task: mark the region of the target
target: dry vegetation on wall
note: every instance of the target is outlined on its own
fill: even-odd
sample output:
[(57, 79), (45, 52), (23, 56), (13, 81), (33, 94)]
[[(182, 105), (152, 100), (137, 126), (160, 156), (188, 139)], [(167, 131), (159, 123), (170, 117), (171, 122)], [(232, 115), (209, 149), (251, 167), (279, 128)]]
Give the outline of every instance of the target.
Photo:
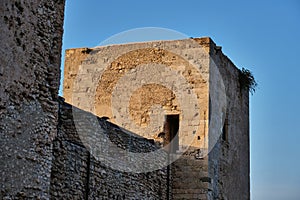
[(255, 92), (258, 85), (254, 77), (252, 72), (250, 70), (243, 68), (239, 71), (239, 81), (241, 90), (247, 89), (252, 95)]

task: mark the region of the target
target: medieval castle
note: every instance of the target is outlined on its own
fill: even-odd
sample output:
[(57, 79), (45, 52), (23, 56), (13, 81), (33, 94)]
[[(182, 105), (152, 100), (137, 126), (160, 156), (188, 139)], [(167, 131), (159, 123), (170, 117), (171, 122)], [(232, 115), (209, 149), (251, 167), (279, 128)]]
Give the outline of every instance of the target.
[(249, 112), (249, 93), (241, 81), (241, 72), (222, 52), (221, 47), (217, 46), (209, 37), (168, 41), (158, 41), (72, 49), (66, 51), (64, 74), (63, 97), (58, 96), (64, 13), (64, 1), (47, 0), (29, 1), (15, 1), (3, 0), (0, 4), (1, 45), (0, 88), (0, 159), (0, 199), (212, 199), (245, 200), (250, 199)]

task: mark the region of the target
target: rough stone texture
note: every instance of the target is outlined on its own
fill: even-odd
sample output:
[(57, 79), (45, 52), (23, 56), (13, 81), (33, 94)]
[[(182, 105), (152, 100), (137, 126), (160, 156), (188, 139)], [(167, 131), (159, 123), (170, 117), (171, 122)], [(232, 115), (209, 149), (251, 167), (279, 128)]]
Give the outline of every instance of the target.
[[(167, 115), (174, 114), (180, 114), (179, 134), (179, 150), (173, 155), (185, 153), (169, 167), (171, 191), (169, 196), (174, 199), (250, 199), (249, 158), (249, 92), (242, 90), (239, 81), (239, 71), (234, 65), (222, 52), (221, 47), (216, 46), (210, 38), (198, 38), (190, 40), (164, 41), (107, 46), (91, 49), (87, 48), (71, 49), (66, 52), (64, 90), (64, 96), (68, 102), (94, 114), (107, 117), (118, 125), (147, 138), (159, 141), (159, 135), (164, 129), (164, 119), (159, 114)], [(188, 97), (192, 91), (196, 94), (197, 100), (191, 104), (190, 99), (181, 101), (180, 96)], [(186, 117), (185, 109), (189, 112), (196, 112), (193, 119)], [(181, 84), (181, 77), (187, 81), (187, 85)], [(174, 87), (170, 87), (164, 82), (170, 82)], [(176, 74), (169, 73), (168, 69), (174, 70)], [(193, 103), (198, 104), (194, 108)], [(156, 108), (153, 104), (159, 104)], [(160, 73), (155, 73), (156, 69)], [(155, 123), (151, 124), (152, 119)], [(176, 81), (180, 83), (176, 85)]]
[[(167, 172), (165, 168), (151, 172), (143, 173), (133, 173), (123, 172), (110, 168), (104, 160), (98, 161), (94, 156), (90, 154), (86, 147), (84, 146), (76, 129), (75, 123), (81, 123), (74, 121), (73, 114), (77, 109), (62, 101), (60, 101), (59, 119), (58, 134), (54, 142), (53, 166), (51, 176), (51, 196), (55, 199), (166, 199), (167, 185)], [(120, 128), (115, 125), (100, 118), (96, 118), (100, 126), (103, 127), (103, 133), (98, 132), (93, 134), (100, 136), (109, 138), (112, 143), (116, 144), (119, 150), (125, 150), (133, 152), (143, 152), (152, 151), (158, 148), (154, 143), (144, 138), (132, 137), (127, 133), (123, 132)], [(95, 116), (87, 112), (81, 111), (80, 114), (82, 122), (86, 121), (92, 121)], [(119, 161), (119, 158), (112, 155), (112, 159)], [(88, 131), (89, 127), (81, 127)], [(103, 141), (96, 139), (98, 144)]]
[[(78, 107), (73, 107), (61, 100), (57, 103), (64, 2), (57, 0), (17, 1), (1, 0), (0, 5), (0, 24), (1, 28), (0, 41), (1, 50), (0, 85), (0, 182), (0, 199), (188, 199), (249, 199), (249, 93), (240, 89), (239, 71), (214, 43), (210, 38), (200, 38), (188, 40), (162, 41), (101, 47), (93, 49), (85, 48), (68, 50), (66, 54), (64, 94), (68, 102)], [(170, 144), (161, 141), (159, 134), (167, 130), (164, 115), (174, 115), (179, 113), (179, 149), (169, 157), (178, 159), (167, 167), (169, 146), (165, 146), (159, 154), (160, 144)], [(219, 107), (224, 100), (221, 95), (224, 89), (226, 96), (226, 107)], [(225, 122), (222, 135), (218, 134), (221, 128), (218, 121)], [(152, 163), (146, 162), (151, 154)], [(146, 169), (157, 168), (154, 172)], [(108, 122), (104, 116), (110, 118)]]
[[(249, 126), (249, 91), (241, 89), (241, 86), (239, 82), (239, 74), (241, 73), (229, 59), (221, 51), (216, 48), (211, 48), (210, 54), (212, 59), (217, 65), (226, 88), (227, 102), (226, 118), (223, 130), (223, 135), (219, 138), (217, 143), (209, 154), (209, 172), (213, 182), (213, 193), (212, 195), (214, 199), (250, 199), (250, 171)], [(215, 78), (211, 78), (212, 81)]]
[(165, 41), (98, 47), (93, 49), (85, 48), (71, 49), (66, 51), (64, 85), (64, 97), (67, 102), (82, 109), (93, 113), (99, 116), (105, 116), (118, 125), (144, 137), (159, 140), (158, 134), (164, 131), (164, 115), (180, 114), (179, 146), (179, 150), (184, 151), (190, 145), (197, 147), (207, 147), (207, 136), (208, 132), (207, 125), (208, 104), (209, 54), (207, 53), (210, 41), (210, 38), (203, 38), (199, 41), (191, 40)]
[(171, 164), (172, 174), (172, 198), (170, 199), (204, 199), (202, 200), (208, 199), (208, 194), (212, 189), (211, 183), (206, 180), (208, 179), (210, 180), (208, 173), (208, 162), (207, 157), (204, 159), (195, 159), (194, 156), (189, 155), (185, 155)]
[(0, 61), (0, 170), (0, 199), (45, 199), (49, 198), (50, 178), (50, 174), (52, 159), (52, 140), (56, 134), (57, 114), (58, 105), (57, 98), (60, 75), (60, 62), (63, 18), (64, 10), (64, 1), (48, 0), (28, 0), (24, 1), (18, 0), (1, 0), (0, 5), (0, 25), (1, 29), (0, 38), (0, 48), (1, 52)]

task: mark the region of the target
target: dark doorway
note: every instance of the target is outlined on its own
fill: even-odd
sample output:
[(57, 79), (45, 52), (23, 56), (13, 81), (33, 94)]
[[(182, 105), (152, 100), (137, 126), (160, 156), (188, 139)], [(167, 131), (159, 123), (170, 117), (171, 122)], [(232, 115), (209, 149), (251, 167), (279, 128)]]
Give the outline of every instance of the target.
[(177, 150), (179, 150), (179, 138), (177, 132), (178, 134), (179, 126), (179, 115), (167, 115), (165, 116), (164, 133), (166, 134), (165, 137), (165, 145), (169, 145), (172, 140), (172, 142), (169, 148), (170, 151), (168, 152), (172, 153), (176, 153)]

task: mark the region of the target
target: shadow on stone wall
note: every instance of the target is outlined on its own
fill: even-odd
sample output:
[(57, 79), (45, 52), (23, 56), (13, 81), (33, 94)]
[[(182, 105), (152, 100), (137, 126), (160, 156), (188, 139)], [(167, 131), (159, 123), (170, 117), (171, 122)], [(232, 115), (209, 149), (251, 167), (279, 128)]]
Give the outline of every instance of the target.
[[(75, 199), (161, 199), (167, 199), (168, 184), (167, 181), (167, 167), (163, 167), (159, 170), (142, 173), (137, 173), (123, 172), (109, 167), (108, 160), (100, 160), (94, 157), (83, 143), (79, 135), (74, 122), (73, 115), (74, 109), (77, 109), (66, 103), (61, 98), (59, 102), (60, 106), (59, 113), (58, 133), (56, 138), (53, 143), (53, 162), (51, 176), (51, 189), (50, 193), (52, 198)], [(96, 118), (98, 122), (104, 131), (102, 137), (107, 137), (113, 144), (117, 146), (119, 150), (134, 152), (149, 152), (154, 151), (160, 148), (154, 141), (143, 138), (128, 132), (124, 132), (121, 128), (116, 125), (111, 123), (104, 118)], [(81, 110), (80, 116), (84, 119), (92, 117), (95, 118), (93, 114)], [(119, 158), (111, 158), (115, 161)], [(114, 153), (114, 149), (109, 153)]]

